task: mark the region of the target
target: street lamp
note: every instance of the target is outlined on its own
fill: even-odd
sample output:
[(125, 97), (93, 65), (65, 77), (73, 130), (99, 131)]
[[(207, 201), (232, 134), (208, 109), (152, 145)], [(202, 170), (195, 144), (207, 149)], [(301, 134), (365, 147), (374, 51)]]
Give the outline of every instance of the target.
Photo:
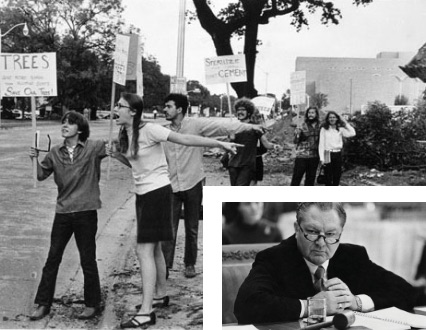
[[(13, 30), (17, 27), (21, 26), (25, 26), (23, 28), (23, 32), (24, 36), (27, 36), (29, 32), (29, 30), (27, 24), (28, 23), (20, 23), (15, 25), (2, 35), (1, 30), (0, 28), (0, 53), (1, 55), (2, 47), (1, 49), (2, 37), (3, 37), (7, 35)], [(0, 89), (0, 106), (1, 108), (2, 95)], [(1, 126), (1, 112), (0, 114), (0, 128)]]
[(23, 35), (26, 36), (28, 35), (29, 31), (27, 24), (28, 23), (20, 23), (15, 25), (2, 35), (1, 30), (0, 28), (0, 54), (1, 52), (1, 45), (2, 37), (6, 36), (7, 35), (13, 30), (17, 27), (21, 26), (25, 26), (23, 28)]

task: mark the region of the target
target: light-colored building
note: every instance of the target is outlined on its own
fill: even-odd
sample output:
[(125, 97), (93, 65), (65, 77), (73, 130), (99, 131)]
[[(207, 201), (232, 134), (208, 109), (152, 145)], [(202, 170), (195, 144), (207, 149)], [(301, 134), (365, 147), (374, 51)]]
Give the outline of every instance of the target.
[(306, 93), (310, 96), (316, 93), (327, 94), (329, 103), (323, 110), (334, 110), (340, 113), (353, 113), (360, 110), (370, 102), (377, 100), (390, 106), (394, 105), (395, 98), (400, 95), (407, 97), (410, 105), (415, 104), (426, 85), (418, 79), (409, 78), (399, 67), (407, 64), (415, 53), (401, 52), (381, 52), (374, 58), (337, 58), (315, 57), (297, 57), (296, 62), (296, 71), (306, 71)]

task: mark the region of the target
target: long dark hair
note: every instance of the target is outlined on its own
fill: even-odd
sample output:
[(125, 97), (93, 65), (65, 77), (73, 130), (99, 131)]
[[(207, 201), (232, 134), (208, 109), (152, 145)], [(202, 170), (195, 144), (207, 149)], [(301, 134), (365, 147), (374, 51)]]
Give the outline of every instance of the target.
[[(145, 124), (142, 119), (142, 115), (144, 107), (144, 104), (142, 99), (139, 95), (131, 93), (127, 93), (123, 92), (120, 97), (128, 102), (131, 111), (135, 113), (133, 117), (132, 130), (132, 140), (130, 144), (132, 146), (131, 155), (132, 159), (136, 159), (139, 148), (138, 140), (139, 138), (139, 129), (143, 127)], [(118, 148), (121, 153), (126, 153), (129, 148), (129, 140), (127, 132), (125, 128), (121, 127), (118, 138), (119, 148)]]
[(323, 127), (328, 130), (330, 128), (330, 124), (328, 120), (330, 115), (333, 114), (335, 115), (337, 119), (336, 124), (336, 129), (338, 132), (340, 127), (345, 127), (345, 125), (341, 120), (339, 115), (334, 111), (329, 111), (326, 116), (324, 122)]
[(318, 123), (319, 121), (319, 111), (317, 107), (308, 107), (308, 108), (305, 113), (305, 123), (308, 123), (309, 122), (308, 117), (308, 113), (310, 110), (314, 110), (316, 112), (316, 116), (314, 121)]

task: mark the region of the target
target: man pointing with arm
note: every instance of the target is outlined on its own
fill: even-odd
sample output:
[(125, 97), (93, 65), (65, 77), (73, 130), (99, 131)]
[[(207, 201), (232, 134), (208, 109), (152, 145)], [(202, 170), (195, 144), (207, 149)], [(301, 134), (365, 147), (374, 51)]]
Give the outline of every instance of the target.
[[(167, 142), (164, 146), (166, 157), (169, 167), (170, 179), (173, 191), (173, 212), (174, 240), (163, 243), (162, 247), (166, 262), (167, 270), (172, 269), (176, 242), (176, 236), (180, 217), (180, 213), (183, 203), (184, 209), (185, 233), (185, 250), (184, 254), (185, 276), (191, 278), (196, 276), (195, 267), (197, 256), (198, 225), (202, 201), (202, 188), (205, 175), (203, 168), (203, 155), (204, 149)], [(170, 123), (169, 129), (176, 132), (206, 137), (213, 137), (226, 136), (230, 134), (254, 130), (264, 134), (264, 130), (261, 126), (228, 120), (216, 120), (209, 118), (188, 118), (186, 114), (189, 105), (187, 95), (171, 93), (165, 98), (165, 117)]]
[(295, 234), (278, 245), (258, 253), (250, 273), (242, 285), (236, 299), (234, 313), (240, 323), (262, 323), (291, 321), (307, 316), (307, 297), (325, 298), (327, 303), (327, 315), (332, 315), (347, 309), (365, 312), (394, 306), (406, 310), (412, 309), (415, 303), (416, 293), (413, 287), (402, 278), (373, 263), (369, 258), (364, 246), (340, 243), (346, 219), (346, 213), (341, 203), (323, 203), (309, 202), (299, 204), (297, 212), (297, 220), (294, 225)]

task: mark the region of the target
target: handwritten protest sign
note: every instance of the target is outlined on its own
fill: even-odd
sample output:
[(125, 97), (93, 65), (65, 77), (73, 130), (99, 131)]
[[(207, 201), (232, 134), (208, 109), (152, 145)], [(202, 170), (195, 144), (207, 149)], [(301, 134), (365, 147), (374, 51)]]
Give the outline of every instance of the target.
[(125, 86), (126, 82), (127, 69), (128, 61), (129, 50), (130, 38), (129, 36), (121, 35), (117, 35), (116, 40), (116, 46), (114, 54), (114, 61), (113, 82)]
[(209, 84), (227, 83), (247, 81), (247, 75), (245, 57), (243, 53), (238, 55), (234, 55), (215, 57), (205, 59), (205, 65), (206, 83)]
[(174, 93), (187, 94), (187, 82), (185, 77), (170, 76), (170, 93)]
[(24, 54), (10, 53), (0, 53), (0, 95), (3, 97), (38, 97), (43, 96), (45, 97), (57, 95), (56, 60), (56, 53), (28, 53)]
[(297, 71), (292, 73), (291, 72), (290, 83), (290, 91), (291, 89), (290, 99), (291, 105), (294, 105), (305, 104), (306, 94), (306, 71)]

